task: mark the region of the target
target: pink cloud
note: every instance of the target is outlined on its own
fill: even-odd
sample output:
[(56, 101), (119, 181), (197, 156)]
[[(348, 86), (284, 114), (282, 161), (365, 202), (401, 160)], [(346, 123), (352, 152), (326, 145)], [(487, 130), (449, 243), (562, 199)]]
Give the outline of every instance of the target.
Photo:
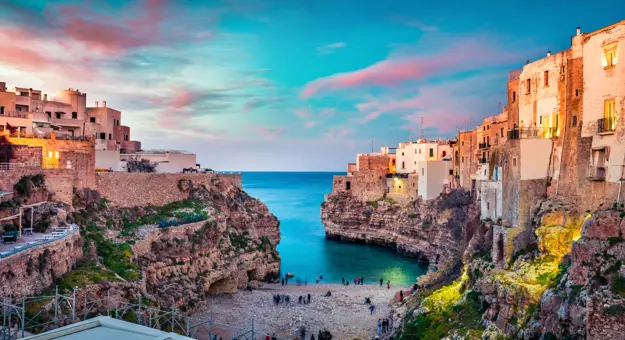
[(484, 65), (500, 64), (511, 60), (512, 53), (496, 51), (490, 46), (481, 41), (475, 40), (466, 40), (440, 52), (427, 55), (414, 55), (392, 56), (385, 60), (376, 63), (370, 66), (355, 71), (341, 73), (317, 79), (307, 84), (299, 95), (303, 99), (307, 99), (323, 91), (339, 90), (364, 86), (390, 86), (400, 84), (407, 81), (422, 79), (439, 74), (446, 74), (463, 70), (478, 68)]
[(250, 130), (254, 131), (260, 134), (265, 138), (270, 140), (274, 140), (286, 132), (285, 128), (271, 128), (256, 126), (249, 126)]
[(329, 54), (337, 50), (345, 47), (347, 45), (343, 42), (336, 42), (338, 43), (334, 43), (322, 46), (317, 48), (318, 54), (321, 55)]
[(305, 124), (305, 129), (310, 129), (321, 124), (321, 122), (317, 121), (307, 121)]

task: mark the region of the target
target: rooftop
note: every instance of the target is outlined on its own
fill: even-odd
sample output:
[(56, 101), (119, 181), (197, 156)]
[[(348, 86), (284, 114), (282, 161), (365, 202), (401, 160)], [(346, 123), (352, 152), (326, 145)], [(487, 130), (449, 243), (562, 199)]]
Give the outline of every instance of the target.
[(31, 340), (47, 340), (51, 339), (74, 340), (84, 339), (95, 340), (106, 340), (110, 339), (123, 340), (142, 340), (146, 339), (157, 340), (185, 340), (191, 338), (173, 333), (162, 331), (132, 323), (104, 316), (97, 317), (43, 333), (25, 338)]

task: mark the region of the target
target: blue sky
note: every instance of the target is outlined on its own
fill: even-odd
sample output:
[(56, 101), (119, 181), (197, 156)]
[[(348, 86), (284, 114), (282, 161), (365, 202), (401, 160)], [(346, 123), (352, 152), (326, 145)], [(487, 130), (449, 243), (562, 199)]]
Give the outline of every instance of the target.
[(586, 33), (624, 19), (625, 2), (594, 1), (590, 7), (586, 1), (523, 1), (522, 6), (500, 1), (396, 1), (263, 0), (183, 1), (153, 0), (121, 1), (34, 1), (0, 1), (0, 78), (10, 86), (33, 87), (49, 93), (71, 87), (88, 93), (88, 102), (107, 100), (108, 106), (122, 110), (122, 124), (131, 126), (131, 139), (142, 140), (144, 148), (180, 149), (195, 152), (203, 166), (223, 170), (342, 171), (358, 152), (370, 152), (372, 139), (376, 148), (419, 136), (421, 116), (427, 138), (452, 136), (458, 128), (473, 128), (484, 117), (496, 114), (505, 100), (507, 72), (520, 67), (527, 61), (542, 58), (548, 50), (556, 52), (567, 48), (578, 25)]

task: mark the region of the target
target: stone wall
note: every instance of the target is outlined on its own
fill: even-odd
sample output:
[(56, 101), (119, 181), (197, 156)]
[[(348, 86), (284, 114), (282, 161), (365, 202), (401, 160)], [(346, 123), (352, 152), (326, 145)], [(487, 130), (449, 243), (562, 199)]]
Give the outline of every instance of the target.
[(31, 147), (24, 145), (16, 145), (5, 143), (0, 140), (0, 163), (18, 163), (25, 164), (25, 163), (38, 165), (42, 165), (42, 151), (41, 147)]
[(69, 272), (79, 258), (83, 256), (82, 246), (83, 242), (78, 232), (75, 232), (65, 238), (29, 249), (0, 260), (0, 296), (11, 296), (18, 299), (22, 297), (39, 294), (54, 283), (56, 279)]
[(59, 201), (67, 204), (72, 205), (73, 192), (74, 188), (79, 188), (82, 183), (80, 177), (74, 169), (37, 169), (23, 168), (4, 172), (0, 172), (0, 191), (13, 191), (13, 186), (23, 177), (27, 175), (44, 174), (45, 176), (45, 185), (47, 190), (53, 195), (52, 200)]
[(357, 164), (355, 163), (348, 163), (347, 170), (348, 173), (352, 173), (356, 171), (357, 169)]
[(358, 170), (361, 171), (371, 170), (374, 171), (381, 171), (385, 172), (385, 173), (389, 171), (389, 155), (376, 155), (362, 154), (358, 156)]
[(121, 207), (146, 206), (161, 206), (176, 201), (188, 198), (188, 193), (183, 191), (179, 186), (180, 181), (186, 180), (198, 185), (212, 186), (215, 181), (227, 181), (240, 188), (242, 185), (242, 178), (240, 174), (184, 174), (162, 173), (135, 173), (111, 172), (109, 173), (97, 173), (96, 177), (97, 189), (103, 197), (107, 198), (114, 206)]
[(472, 180), (471, 175), (474, 174), (477, 168), (477, 158), (475, 155), (475, 151), (477, 150), (478, 146), (476, 131), (472, 130), (473, 131), (461, 132), (459, 134), (459, 139), (458, 143), (459, 147), (459, 156), (460, 160), (459, 164), (460, 180), (460, 186), (467, 190), (472, 190)]

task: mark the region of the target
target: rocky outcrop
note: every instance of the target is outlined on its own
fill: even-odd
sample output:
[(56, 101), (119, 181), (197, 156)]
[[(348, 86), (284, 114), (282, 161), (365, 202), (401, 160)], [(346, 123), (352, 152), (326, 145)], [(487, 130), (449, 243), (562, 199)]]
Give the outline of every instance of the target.
[(537, 310), (524, 333), (524, 339), (555, 338), (584, 339), (618, 339), (625, 338), (625, 267), (621, 267), (625, 260), (625, 247), (623, 218), (625, 214), (621, 209), (615, 209), (590, 213), (585, 220), (580, 239), (573, 243), (571, 252), (563, 262), (563, 270), (557, 280), (554, 288), (548, 289), (542, 296)]
[(427, 201), (418, 200), (403, 206), (389, 199), (382, 199), (378, 201), (364, 203), (344, 194), (336, 194), (329, 197), (321, 206), (321, 215), (327, 237), (350, 241), (370, 243), (392, 247), (407, 255), (414, 256), (440, 268), (451, 268), (461, 261), (463, 253), (479, 226), (479, 211), (472, 201), (470, 193), (462, 190), (456, 190), (435, 200)]

